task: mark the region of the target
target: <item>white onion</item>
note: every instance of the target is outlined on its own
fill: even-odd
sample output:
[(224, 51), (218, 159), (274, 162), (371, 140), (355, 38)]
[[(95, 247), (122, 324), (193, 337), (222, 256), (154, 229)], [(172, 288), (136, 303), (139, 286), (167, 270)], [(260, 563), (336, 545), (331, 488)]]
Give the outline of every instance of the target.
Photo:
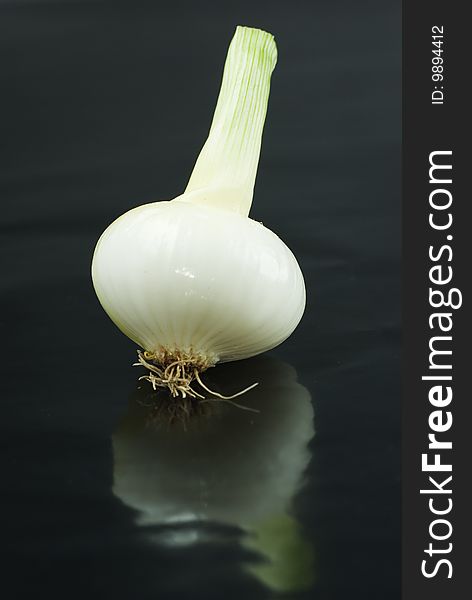
[(238, 27), (228, 53), (221, 90), (209, 137), (198, 159), (185, 193), (172, 200), (147, 204), (131, 210), (120, 217), (107, 228), (97, 243), (92, 264), (92, 278), (97, 295), (104, 309), (119, 328), (145, 351), (140, 356), (141, 363), (151, 369), (149, 380), (155, 385), (168, 385), (174, 395), (193, 395), (189, 383), (202, 371), (218, 362), (247, 358), (277, 346), (292, 333), (302, 316), (305, 305), (305, 288), (302, 274), (293, 254), (273, 232), (247, 216), (251, 205), (269, 90), (270, 77), (276, 61), (276, 47), (271, 35), (259, 30)]

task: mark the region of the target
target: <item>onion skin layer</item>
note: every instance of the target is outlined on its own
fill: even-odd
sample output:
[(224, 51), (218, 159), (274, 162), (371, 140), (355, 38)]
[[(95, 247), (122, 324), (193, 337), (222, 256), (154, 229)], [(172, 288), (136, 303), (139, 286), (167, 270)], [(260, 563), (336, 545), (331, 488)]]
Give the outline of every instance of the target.
[(292, 333), (302, 316), (305, 305), (305, 288), (302, 274), (294, 255), (275, 234), (258, 222), (233, 212), (186, 202), (180, 199), (153, 203), (135, 208), (121, 216), (106, 229), (97, 243), (92, 263), (92, 278), (96, 293), (104, 309), (121, 331), (145, 350), (152, 353), (167, 352), (192, 353), (205, 357), (212, 363), (242, 359), (259, 354), (278, 345)]

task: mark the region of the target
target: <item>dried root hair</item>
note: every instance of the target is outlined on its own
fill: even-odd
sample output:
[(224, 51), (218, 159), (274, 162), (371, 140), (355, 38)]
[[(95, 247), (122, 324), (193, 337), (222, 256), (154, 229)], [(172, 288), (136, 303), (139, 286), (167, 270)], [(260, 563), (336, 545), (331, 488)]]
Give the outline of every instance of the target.
[[(258, 410), (235, 403), (233, 399), (246, 393), (258, 385), (256, 383), (230, 396), (223, 395), (209, 388), (202, 380), (200, 375), (209, 368), (215, 366), (216, 358), (192, 352), (170, 351), (164, 349), (158, 352), (142, 351), (138, 350), (138, 362), (133, 366), (142, 366), (149, 370), (149, 374), (141, 376), (138, 380), (147, 380), (155, 391), (161, 388), (166, 389), (173, 398), (182, 400), (193, 399), (202, 403), (207, 402), (223, 401), (234, 405), (241, 409), (259, 412)], [(198, 385), (198, 391), (194, 388)], [(207, 397), (205, 392), (211, 396)]]

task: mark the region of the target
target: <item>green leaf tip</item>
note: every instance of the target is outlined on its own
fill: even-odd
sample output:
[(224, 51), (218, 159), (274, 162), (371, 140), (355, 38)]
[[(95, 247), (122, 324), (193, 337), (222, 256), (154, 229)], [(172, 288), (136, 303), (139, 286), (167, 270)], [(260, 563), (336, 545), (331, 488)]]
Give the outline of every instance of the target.
[(277, 59), (277, 49), (273, 35), (260, 29), (242, 26), (238, 26), (230, 44), (225, 64), (219, 96), (209, 134), (197, 160), (185, 192), (186, 200), (206, 204), (215, 205), (247, 216), (250, 210), (259, 159), (264, 125), (270, 89), (270, 81)]

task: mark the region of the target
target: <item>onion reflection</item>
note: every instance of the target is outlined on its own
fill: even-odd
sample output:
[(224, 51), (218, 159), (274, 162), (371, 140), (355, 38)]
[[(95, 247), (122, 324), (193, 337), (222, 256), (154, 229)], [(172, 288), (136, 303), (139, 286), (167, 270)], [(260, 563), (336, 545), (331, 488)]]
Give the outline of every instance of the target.
[[(303, 473), (311, 458), (308, 443), (314, 435), (313, 410), (309, 391), (297, 382), (295, 369), (270, 357), (260, 357), (246, 361), (222, 365), (208, 373), (206, 380), (211, 387), (229, 394), (258, 380), (260, 385), (237, 400), (242, 404), (260, 411), (256, 414), (219, 401), (206, 404), (211, 413), (197, 416), (187, 421), (186, 426), (156, 421), (148, 405), (151, 393), (145, 385), (131, 401), (128, 412), (118, 425), (113, 436), (114, 466), (114, 494), (126, 504), (140, 512), (135, 521), (141, 526), (181, 524), (195, 525), (212, 522), (236, 526), (247, 532), (243, 544), (263, 555), (265, 562), (247, 565), (246, 569), (271, 589), (279, 591), (293, 591), (310, 587), (313, 580), (313, 549), (302, 536), (299, 524), (290, 512), (293, 499), (303, 483)], [(190, 544), (201, 541), (197, 527), (176, 527), (165, 527), (165, 537), (156, 538), (157, 543)]]

